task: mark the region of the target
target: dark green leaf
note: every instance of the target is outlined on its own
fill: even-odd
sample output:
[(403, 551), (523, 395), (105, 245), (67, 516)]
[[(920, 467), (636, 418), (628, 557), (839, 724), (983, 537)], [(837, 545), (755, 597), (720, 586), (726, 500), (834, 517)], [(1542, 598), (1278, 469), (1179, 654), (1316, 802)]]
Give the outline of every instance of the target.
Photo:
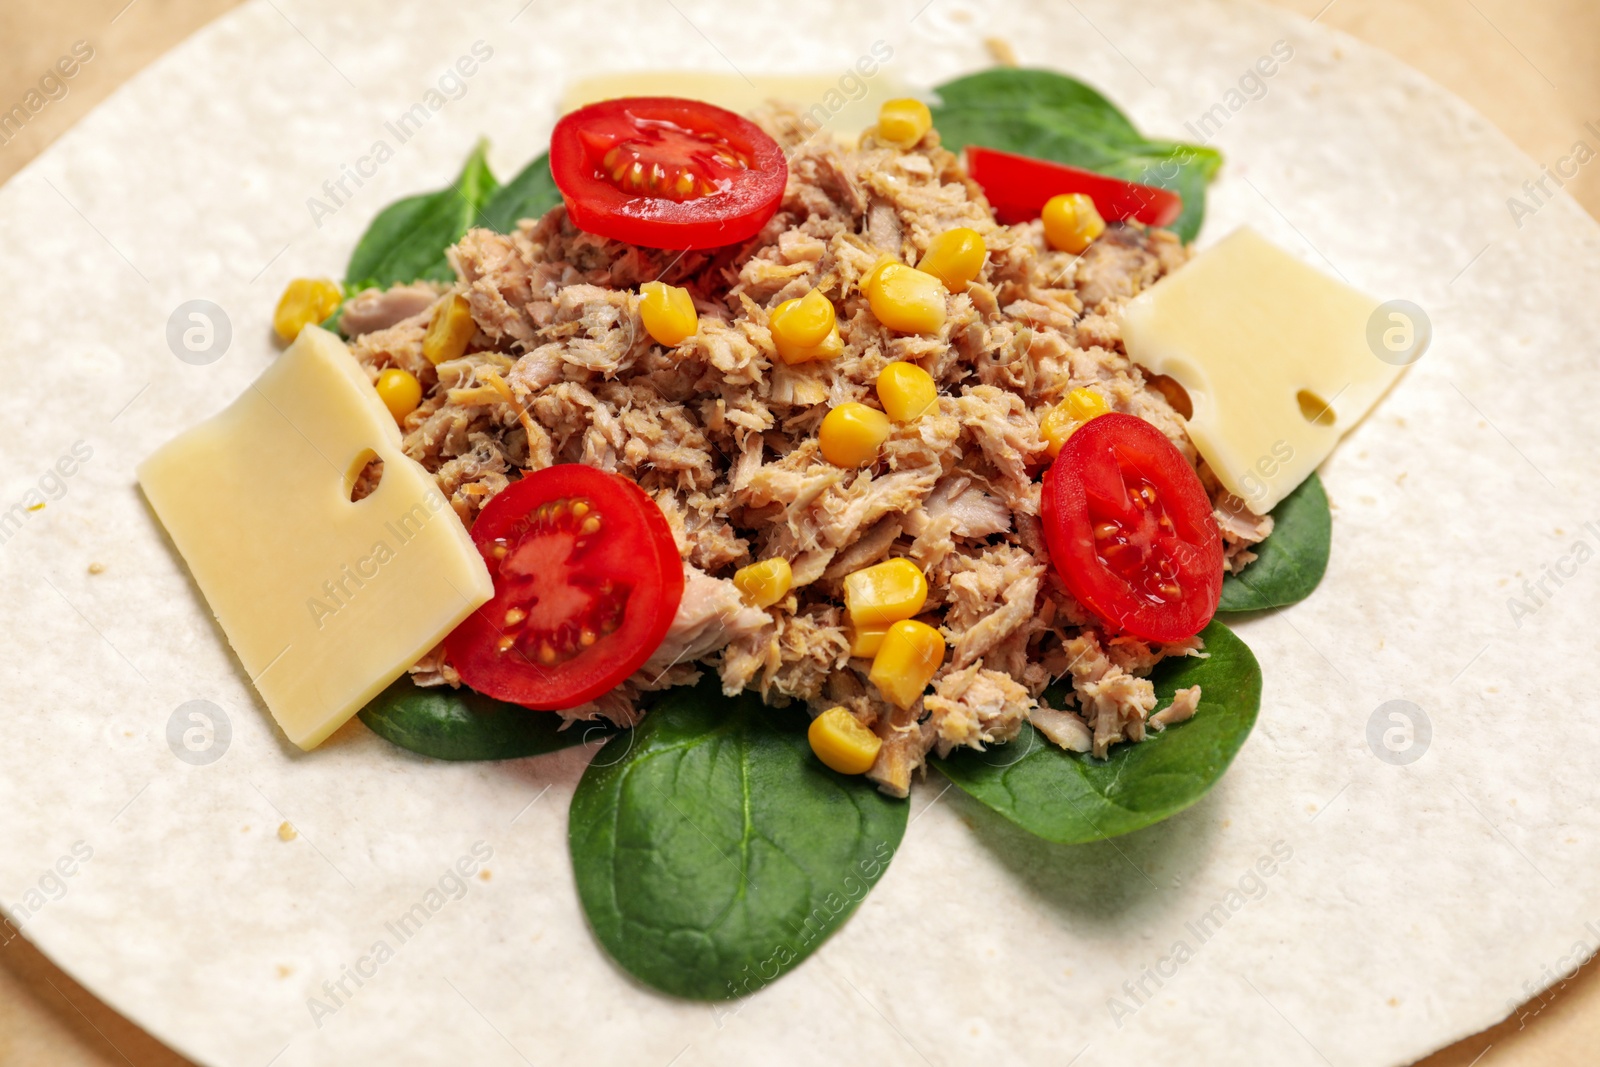
[(487, 142), (479, 142), (456, 179), (442, 191), (405, 198), (385, 208), (375, 218), (353, 252), (346, 271), (346, 287), (352, 291), (421, 280), (454, 281), (454, 276), (444, 254), (470, 227), (483, 224), (479, 213), (500, 188), (486, 161)]
[(472, 691), (447, 687), (417, 687), (408, 676), (402, 676), (359, 712), (360, 720), (378, 735), (404, 749), (438, 759), (455, 761), (511, 759), (537, 755), (610, 736), (614, 731), (606, 725), (577, 723), (561, 731), (562, 717), (550, 712), (535, 711), (498, 701)]
[(765, 707), (757, 695), (724, 698), (714, 680), (693, 689), (673, 690), (638, 727), (607, 742), (584, 775), (571, 804), (569, 839), (579, 895), (597, 937), (614, 958), (640, 981), (671, 994), (699, 999), (723, 999), (752, 993), (796, 965), (844, 922), (885, 870), (905, 831), (908, 805), (877, 793), (865, 779), (840, 776), (824, 768), (809, 751), (802, 716)]
[(562, 202), (561, 194), (551, 175), (547, 153), (536, 158), (496, 193), (483, 208), (481, 220), (477, 224), (502, 233), (511, 233), (520, 220), (527, 218), (537, 219)]
[(1225, 612), (1255, 611), (1288, 605), (1304, 600), (1317, 587), (1328, 565), (1331, 547), (1331, 517), (1327, 496), (1315, 471), (1273, 510), (1274, 532), (1256, 549), (1259, 556), (1238, 575), (1225, 578), (1219, 610)]
[(1219, 780), (1252, 728), (1259, 706), (1263, 676), (1249, 648), (1221, 623), (1213, 622), (1203, 633), (1209, 658), (1168, 659), (1153, 674), (1160, 708), (1169, 704), (1175, 689), (1202, 685), (1201, 703), (1195, 718), (1151, 735), (1142, 743), (1118, 745), (1104, 760), (1064, 751), (1028, 725), (1014, 742), (980, 753), (967, 749), (935, 763), (958, 787), (1001, 815), (1039, 837), (1067, 845), (1105, 839), (1153, 825), (1192, 805)]
[(941, 101), (932, 114), (944, 145), (954, 150), (974, 144), (1067, 164), (1126, 180), (1175, 190), (1183, 199), (1184, 211), (1172, 228), (1187, 243), (1198, 234), (1205, 212), (1206, 187), (1222, 164), (1221, 154), (1209, 147), (1145, 138), (1109, 100), (1080, 81), (1051, 71), (998, 68), (954, 80), (936, 89)]

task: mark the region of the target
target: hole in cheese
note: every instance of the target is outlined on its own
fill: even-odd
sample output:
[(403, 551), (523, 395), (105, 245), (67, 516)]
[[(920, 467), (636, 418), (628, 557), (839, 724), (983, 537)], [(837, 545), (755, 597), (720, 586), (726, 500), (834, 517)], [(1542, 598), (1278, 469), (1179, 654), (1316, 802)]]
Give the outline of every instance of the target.
[(1337, 420), (1336, 415), (1330, 405), (1314, 392), (1302, 389), (1297, 394), (1296, 398), (1302, 415), (1309, 423), (1320, 426), (1333, 426)]
[(351, 502), (361, 501), (376, 490), (382, 479), (383, 473), (383, 462), (372, 449), (366, 449), (354, 459), (347, 470), (345, 478), (345, 494)]
[(1175, 378), (1164, 374), (1154, 374), (1146, 371), (1147, 383), (1164, 397), (1172, 408), (1185, 420), (1193, 419), (1193, 404), (1188, 392)]

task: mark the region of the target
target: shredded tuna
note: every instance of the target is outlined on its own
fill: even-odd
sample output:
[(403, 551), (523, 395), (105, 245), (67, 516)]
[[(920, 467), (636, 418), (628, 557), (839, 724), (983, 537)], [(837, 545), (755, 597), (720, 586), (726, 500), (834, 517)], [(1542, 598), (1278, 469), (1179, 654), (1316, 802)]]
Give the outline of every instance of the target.
[(1173, 700), (1169, 706), (1151, 716), (1149, 722), (1155, 729), (1160, 730), (1192, 718), (1198, 709), (1201, 693), (1201, 687), (1197, 685), (1178, 690), (1174, 694)]

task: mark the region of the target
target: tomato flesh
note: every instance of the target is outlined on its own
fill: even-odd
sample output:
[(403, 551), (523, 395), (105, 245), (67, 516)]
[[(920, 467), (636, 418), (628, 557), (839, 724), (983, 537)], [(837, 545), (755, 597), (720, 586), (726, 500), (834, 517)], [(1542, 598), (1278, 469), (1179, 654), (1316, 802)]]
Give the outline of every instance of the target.
[(472, 528), (472, 536), (494, 580), (495, 595), (446, 638), (446, 652), (466, 685), (489, 696), (541, 710), (563, 710), (594, 699), (626, 680), (659, 647), (677, 611), (684, 585), (683, 569), (669, 525), (657, 505), (632, 482), (577, 463), (534, 471), (504, 490), (485, 507)]
[(999, 221), (1010, 226), (1039, 217), (1046, 202), (1058, 194), (1081, 193), (1089, 196), (1106, 222), (1133, 219), (1150, 226), (1168, 226), (1180, 216), (1183, 204), (1179, 195), (1163, 188), (1129, 182), (1067, 165), (971, 145), (965, 150), (969, 174), (983, 189)]
[(754, 237), (778, 209), (787, 182), (787, 163), (780, 146), (755, 124), (734, 113), (702, 102), (672, 97), (631, 97), (599, 102), (573, 112), (559, 120), (551, 139), (551, 171), (574, 225), (588, 232), (633, 244), (666, 249), (713, 248)]
[(1071, 594), (1110, 630), (1157, 642), (1179, 641), (1198, 633), (1212, 620), (1220, 600), (1223, 571), (1223, 545), (1209, 497), (1192, 467), (1158, 428), (1134, 416), (1112, 412), (1092, 419), (1073, 432), (1045, 476), (1042, 497), (1045, 536), (1052, 560)]

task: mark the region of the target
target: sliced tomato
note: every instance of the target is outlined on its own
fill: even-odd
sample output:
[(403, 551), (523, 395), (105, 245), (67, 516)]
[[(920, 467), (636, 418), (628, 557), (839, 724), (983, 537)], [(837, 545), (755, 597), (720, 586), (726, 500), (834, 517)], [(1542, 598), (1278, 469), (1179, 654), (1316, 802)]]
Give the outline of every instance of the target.
[(530, 473), (501, 492), (480, 513), (470, 532), (494, 579), (495, 595), (446, 638), (448, 659), (469, 687), (492, 697), (536, 709), (558, 710), (586, 703), (612, 689), (637, 670), (661, 644), (676, 613), (684, 588), (684, 571), (671, 530), (657, 505), (638, 487), (622, 477), (579, 464), (563, 464)]
[(966, 150), (967, 169), (972, 179), (980, 185), (1001, 223), (1011, 225), (1038, 218), (1047, 200), (1059, 194), (1082, 193), (1091, 197), (1102, 217), (1108, 221), (1136, 220), (1149, 226), (1168, 227), (1183, 212), (1180, 195), (1159, 187), (1129, 182), (1058, 163), (971, 145)]
[(755, 124), (732, 112), (700, 101), (670, 97), (618, 98), (586, 106), (563, 117), (553, 130), (550, 152), (551, 171), (574, 225), (587, 232), (641, 246), (669, 249), (714, 248), (754, 237), (776, 212), (787, 184), (787, 163), (781, 147)]
[(1052, 560), (1071, 594), (1110, 630), (1157, 642), (1179, 641), (1198, 633), (1210, 622), (1218, 607), (1223, 577), (1223, 544), (1208, 495), (1194, 469), (1155, 426), (1134, 416), (1112, 412), (1089, 420), (1070, 436), (1044, 477), (1042, 503), (1045, 536)]

